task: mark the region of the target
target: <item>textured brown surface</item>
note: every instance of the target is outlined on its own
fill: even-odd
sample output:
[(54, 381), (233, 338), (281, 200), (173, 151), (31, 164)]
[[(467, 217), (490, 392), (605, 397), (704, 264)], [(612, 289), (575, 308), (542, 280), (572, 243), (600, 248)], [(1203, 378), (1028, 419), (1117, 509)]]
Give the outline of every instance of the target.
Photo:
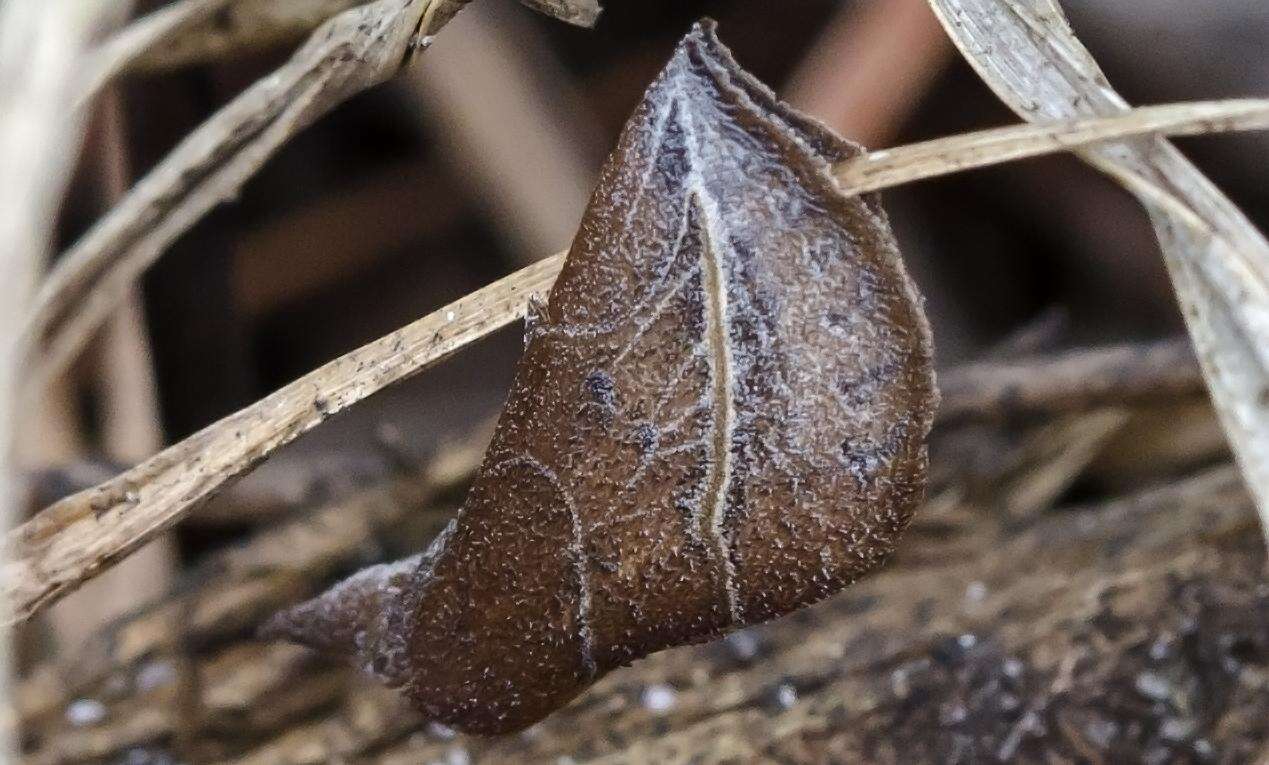
[(628, 124), (604, 172), (548, 306), (530, 321), (527, 349), (481, 472), (448, 541), (429, 555), (401, 609), (416, 614), (407, 629), (408, 659), (401, 665), (402, 636), (384, 628), (375, 582), (396, 583), (386, 568), (274, 622), (278, 632), (330, 649), (337, 634), (362, 665), (406, 687), (424, 714), (466, 730), (491, 733), (523, 728), (565, 703), (606, 671), (663, 648), (711, 639), (726, 631), (786, 613), (836, 592), (888, 556), (922, 492), (934, 397), (929, 329), (876, 199), (840, 196), (832, 182), (831, 167), (859, 151), (792, 112), (738, 67), (706, 26), (686, 37)]

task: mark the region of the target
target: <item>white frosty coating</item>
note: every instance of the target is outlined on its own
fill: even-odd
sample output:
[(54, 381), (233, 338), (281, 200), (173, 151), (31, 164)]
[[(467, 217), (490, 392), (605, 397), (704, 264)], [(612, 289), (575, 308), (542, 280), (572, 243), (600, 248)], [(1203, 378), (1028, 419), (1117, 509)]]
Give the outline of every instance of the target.
[(751, 661), (757, 657), (761, 646), (752, 629), (741, 629), (727, 635), (725, 640), (735, 658), (743, 662)]
[(780, 685), (777, 689), (776, 694), (776, 700), (781, 709), (787, 710), (792, 708), (797, 703), (798, 695), (796, 688), (789, 684), (785, 683)]
[[(595, 336), (612, 333), (623, 327), (617, 320), (586, 324), (560, 324), (543, 326), (540, 331), (544, 334), (558, 334), (574, 338)], [(648, 307), (658, 300), (657, 296), (665, 282), (671, 276), (671, 267), (674, 257), (665, 259), (663, 267), (649, 285), (637, 308), (632, 314), (637, 317), (646, 315)], [(622, 230), (630, 229), (634, 216), (640, 211), (640, 206), (648, 188), (656, 163), (648, 163), (641, 181), (637, 186), (635, 197), (626, 212), (622, 224)], [(665, 133), (672, 110), (667, 106), (661, 112), (656, 125), (653, 144), (659, 143)], [(686, 215), (683, 224), (683, 231), (686, 232)]]
[(147, 693), (161, 687), (173, 684), (177, 679), (176, 667), (169, 661), (153, 661), (145, 664), (138, 671), (135, 677), (134, 682), (138, 690)]
[[(354, 646), (362, 671), (379, 677), (383, 682), (394, 685), (400, 683), (405, 674), (408, 663), (407, 630), (394, 608), (379, 608), (378, 615), (367, 629), (357, 631), (354, 636)], [(418, 555), (368, 568), (342, 583), (334, 591), (334, 600), (347, 603), (367, 599), (376, 604), (398, 604), (408, 597), (414, 574), (422, 561), (423, 553)], [(348, 588), (349, 595), (339, 595), (340, 588)]]
[[(653, 325), (655, 320), (665, 312), (670, 302), (676, 298), (701, 271), (694, 268), (685, 271), (675, 283), (665, 290), (655, 303), (648, 308), (642, 308), (636, 319), (636, 330), (624, 344), (611, 363), (614, 366), (623, 361), (629, 352), (634, 349), (645, 334)], [(666, 260), (667, 265), (676, 261), (688, 231), (689, 216), (684, 214), (676, 240)], [(649, 300), (656, 293), (652, 290), (649, 294)]]
[(77, 699), (68, 705), (65, 711), (65, 718), (72, 726), (83, 727), (98, 724), (106, 718), (107, 712), (106, 706), (100, 701), (96, 699)]

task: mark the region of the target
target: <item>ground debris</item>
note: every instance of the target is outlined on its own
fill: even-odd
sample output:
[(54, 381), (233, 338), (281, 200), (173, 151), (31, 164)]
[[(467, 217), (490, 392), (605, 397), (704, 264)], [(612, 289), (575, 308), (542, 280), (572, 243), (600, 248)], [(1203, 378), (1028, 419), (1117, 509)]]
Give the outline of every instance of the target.
[[(171, 600), (124, 620), (86, 657), (48, 662), (28, 675), (21, 712), (28, 763), (115, 762), (143, 755), (157, 761), (258, 763), (347, 761), (368, 762), (745, 762), (765, 758), (788, 762), (1255, 762), (1269, 743), (1269, 589), (1254, 510), (1233, 466), (1221, 463), (1176, 477), (1173, 466), (1118, 497), (1099, 496), (1088, 484), (1088, 467), (1108, 458), (1114, 439), (1072, 461), (1072, 451), (1055, 442), (1037, 450), (1035, 432), (1076, 439), (1085, 428), (1050, 428), (1047, 423), (936, 434), (935, 460), (951, 445), (970, 470), (937, 471), (927, 502), (893, 560), (879, 572), (825, 603), (713, 643), (664, 652), (613, 673), (561, 711), (519, 735), (475, 739), (418, 719), (394, 693), (355, 673), (292, 648), (255, 642), (245, 621), (212, 617), (238, 611), (263, 617), (276, 601), (300, 598), (366, 561), (367, 551), (393, 552), (394, 535), (416, 535), (422, 508), (452, 504), (463, 479), (447, 472), (439, 494), (425, 477), (397, 477), (289, 517), (286, 524), (258, 529), (246, 546), (224, 552), (220, 577), (202, 577)], [(1001, 497), (1023, 475), (1052, 473), (1050, 498), (1017, 515)]]

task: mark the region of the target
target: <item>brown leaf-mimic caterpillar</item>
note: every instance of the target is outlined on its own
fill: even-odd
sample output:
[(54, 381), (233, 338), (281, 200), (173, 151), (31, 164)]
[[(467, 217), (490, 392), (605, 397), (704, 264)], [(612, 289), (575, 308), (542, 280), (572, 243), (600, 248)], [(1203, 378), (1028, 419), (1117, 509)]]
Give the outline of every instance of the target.
[(353, 657), (362, 668), (403, 689), (426, 716), (467, 731), (498, 734), (526, 727), (563, 705), (609, 670), (668, 647), (705, 641), (740, 627), (776, 617), (831, 595), (880, 563), (891, 551), (925, 489), (927, 436), (936, 399), (929, 328), (877, 198), (839, 195), (830, 167), (861, 151), (788, 108), (737, 65), (706, 22), (684, 39), (631, 118), (605, 168), (548, 305), (533, 312), (515, 382), (479, 474), (456, 521), (420, 556), (364, 570), (318, 598), (276, 616), (264, 632)]

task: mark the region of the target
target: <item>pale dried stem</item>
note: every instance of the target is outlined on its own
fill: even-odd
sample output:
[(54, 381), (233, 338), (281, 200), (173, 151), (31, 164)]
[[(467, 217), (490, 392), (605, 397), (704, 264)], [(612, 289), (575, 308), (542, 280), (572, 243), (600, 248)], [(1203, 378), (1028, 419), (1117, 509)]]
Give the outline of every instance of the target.
[[(53, 236), (55, 214), (80, 144), (81, 120), (69, 118), (76, 62), (91, 39), (127, 3), (112, 5), (101, 0), (10, 0), (0, 4), (0, 169), (0, 331), (0, 527), (7, 529), (19, 506), (19, 478), (13, 461), (19, 408), (16, 398), (21, 342), (18, 332)], [(0, 699), (7, 703), (10, 696), (11, 632), (0, 632)], [(8, 719), (0, 721), (0, 762), (10, 762), (16, 758)], [(11, 551), (0, 551), (0, 565)]]
[[(1078, 155), (1134, 193), (1150, 215), (1216, 409), (1261, 516), (1263, 530), (1269, 540), (1269, 243), (1240, 210), (1173, 146), (1159, 135), (1148, 135), (1083, 148)], [(1097, 63), (1074, 35), (1055, 0), (928, 0), (963, 55), (1003, 101), (1026, 120), (1037, 122), (1078, 117), (1093, 118), (1132, 113), (1124, 99), (1112, 89)]]
[[(367, 0), (177, 0), (140, 19), (96, 48), (88, 59), (81, 82), (79, 100), (84, 102), (111, 80), (124, 72), (156, 72), (193, 64), (213, 62), (246, 52), (265, 49), (300, 39), (337, 14), (363, 4)], [(548, 4), (526, 0), (526, 4), (574, 24), (591, 25), (600, 11), (596, 0), (556, 0)]]
[(56, 503), (13, 532), (8, 541), (13, 557), (3, 575), (3, 588), (14, 618), (24, 618), (115, 562), (179, 519), (187, 510), (285, 444), (357, 401), (434, 363), (519, 317), (529, 297), (545, 297), (564, 259), (559, 254), (482, 289), (406, 327), (331, 362), (247, 408), (203, 430), (110, 481)]
[(234, 4), (237, 0), (181, 0), (154, 11), (114, 35), (91, 51), (83, 68), (76, 101), (83, 105), (121, 72), (139, 65), (143, 68), (147, 59), (162, 55), (173, 39), (189, 39), (189, 33), (228, 7)]
[(916, 180), (1064, 151), (1077, 150), (1096, 143), (1153, 133), (1187, 136), (1269, 128), (1269, 99), (1243, 99), (1140, 107), (1116, 116), (1012, 126), (957, 135), (869, 153), (865, 160), (845, 163), (836, 170), (839, 183), (855, 192), (873, 191)]

